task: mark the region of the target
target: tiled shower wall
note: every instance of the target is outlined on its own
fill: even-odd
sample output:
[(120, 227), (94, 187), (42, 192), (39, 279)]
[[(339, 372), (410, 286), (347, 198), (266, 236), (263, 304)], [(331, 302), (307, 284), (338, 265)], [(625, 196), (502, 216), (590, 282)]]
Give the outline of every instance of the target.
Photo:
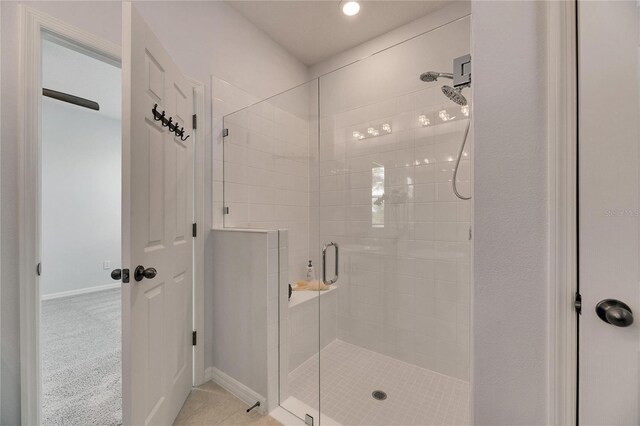
[[(338, 338), (351, 343), (448, 375), (468, 380), (469, 338), (470, 201), (457, 200), (451, 188), (454, 161), (458, 154), (467, 119), (460, 107), (445, 99), (438, 86), (333, 115), (324, 119), (321, 130), (320, 203), (320, 233), (322, 240), (338, 242), (341, 246), (341, 274), (338, 298)], [(372, 196), (372, 169), (384, 167), (384, 195), (381, 200), (384, 220), (373, 221), (372, 204), (380, 198)], [(469, 194), (469, 161), (471, 152), (469, 143), (463, 157), (458, 178), (460, 193)], [(352, 133), (372, 127), (381, 128), (382, 124), (390, 124), (392, 133), (358, 140)], [(438, 115), (444, 110), (454, 119), (444, 122)], [(430, 124), (424, 127), (419, 118), (422, 114), (430, 118)]]
[[(291, 109), (291, 99), (278, 97), (225, 117), (229, 135), (224, 142), (224, 164), (216, 163), (214, 179), (220, 193), (225, 179), (225, 202), (231, 213), (224, 218), (226, 227), (289, 229), (289, 281), (303, 277), (305, 261), (311, 257), (320, 271), (319, 250), (323, 242), (336, 241), (341, 246), (340, 277), (337, 287), (337, 338), (441, 373), (467, 380), (469, 376), (470, 201), (458, 201), (451, 188), (452, 171), (468, 118), (460, 107), (446, 100), (440, 90), (442, 82), (427, 84), (418, 81), (419, 74), (429, 69), (448, 71), (454, 58), (469, 52), (469, 21), (468, 17), (320, 79), (320, 140), (318, 144), (316, 118), (308, 112), (319, 103), (312, 97), (319, 92), (313, 83), (306, 87), (306, 107)], [(471, 143), (467, 145), (458, 177), (460, 192), (469, 195)], [(372, 171), (384, 168), (383, 197), (372, 195)], [(354, 138), (354, 132), (366, 133), (373, 126), (383, 133), (376, 137)], [(376, 200), (384, 214), (372, 221), (372, 205)], [(333, 326), (335, 321), (320, 321), (320, 329)], [(382, 131), (382, 124), (389, 124), (391, 133)], [(221, 197), (213, 201), (222, 210)], [(321, 304), (323, 318), (328, 309)], [(330, 254), (328, 270), (333, 270)]]
[[(234, 228), (285, 229), (289, 230), (289, 248), (290, 282), (304, 278), (306, 265), (309, 255), (309, 124), (305, 111), (299, 116), (278, 107), (268, 100), (226, 116), (223, 124), (228, 130), (228, 136), (224, 138), (224, 162), (223, 166), (224, 188), (224, 206), (229, 207), (229, 213), (224, 216), (224, 226)], [(296, 98), (307, 106), (308, 89), (303, 86), (287, 96)], [(273, 103), (285, 101), (276, 98)]]
[[(426, 83), (419, 80), (420, 73), (431, 70), (450, 72), (454, 58), (470, 53), (470, 18), (464, 18), (325, 76), (320, 81), (319, 213), (320, 242), (335, 241), (340, 244), (340, 278), (338, 282), (338, 338), (419, 366), (465, 380), (469, 379), (470, 233), (471, 201), (458, 200), (452, 190), (452, 173), (471, 109), (463, 109), (446, 98), (440, 88), (451, 80)], [(470, 195), (470, 161), (473, 145), (471, 139), (465, 151), (458, 176), (458, 187), (462, 194)], [(383, 194), (374, 194), (374, 171)], [(471, 102), (471, 89), (462, 92)], [(378, 130), (378, 137), (369, 133), (368, 128)]]

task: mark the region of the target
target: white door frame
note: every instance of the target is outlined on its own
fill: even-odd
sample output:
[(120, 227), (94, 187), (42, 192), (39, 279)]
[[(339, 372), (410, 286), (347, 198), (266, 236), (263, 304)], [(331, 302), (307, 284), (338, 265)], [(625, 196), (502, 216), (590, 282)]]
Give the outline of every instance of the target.
[[(41, 114), (42, 70), (41, 47), (41, 35), (43, 31), (68, 40), (87, 49), (120, 62), (122, 47), (28, 6), (20, 5), (20, 70), (18, 118), (20, 148), (19, 189), (20, 347), (21, 371), (21, 424), (40, 425), (40, 350), (39, 343), (40, 323), (39, 282), (35, 267), (40, 261), (40, 222)], [(196, 95), (195, 107), (196, 113), (202, 122), (194, 137), (195, 148), (194, 217), (202, 230), (204, 214), (204, 171), (205, 161), (204, 84), (191, 79), (191, 84)], [(194, 310), (195, 325), (202, 343), (204, 335), (204, 239), (202, 235), (196, 238), (194, 254), (195, 297)], [(204, 379), (204, 344), (200, 343), (194, 349), (194, 384), (201, 384)]]
[(194, 131), (194, 145), (193, 154), (195, 158), (194, 171), (194, 220), (197, 225), (197, 236), (194, 243), (194, 277), (193, 304), (194, 326), (193, 330), (197, 332), (197, 344), (194, 348), (194, 357), (193, 362), (194, 370), (193, 375), (194, 381), (193, 386), (199, 386), (205, 382), (205, 363), (204, 340), (205, 333), (204, 260), (205, 226), (204, 221), (205, 213), (205, 178), (204, 174), (206, 154), (206, 138), (208, 126), (205, 113), (205, 87), (203, 83), (191, 78), (188, 79), (194, 90), (194, 110), (197, 117), (197, 125)]
[(578, 212), (577, 197), (577, 76), (576, 1), (547, 2), (548, 81), (547, 98), (547, 114), (549, 215), (549, 301), (548, 346), (550, 355), (548, 377), (548, 425), (572, 425), (576, 422), (577, 391), (577, 317), (574, 305), (578, 277), (577, 260), (577, 216)]

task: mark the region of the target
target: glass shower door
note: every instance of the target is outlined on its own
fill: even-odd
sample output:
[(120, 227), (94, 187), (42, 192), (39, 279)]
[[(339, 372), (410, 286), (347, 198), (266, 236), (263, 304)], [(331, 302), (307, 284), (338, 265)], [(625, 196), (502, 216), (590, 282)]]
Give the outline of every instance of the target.
[[(317, 253), (330, 242), (339, 245), (339, 279), (320, 296), (320, 393), (321, 423), (381, 425), (398, 424), (468, 424), (469, 384), (469, 330), (470, 202), (457, 199), (452, 189), (453, 170), (470, 114), (471, 90), (462, 91), (470, 105), (461, 106), (449, 100), (440, 89), (451, 81), (422, 82), (418, 76), (429, 70), (451, 72), (454, 58), (469, 54), (470, 18), (464, 18), (367, 58), (320, 78), (320, 133), (318, 175), (319, 207), (310, 213), (319, 215)], [(462, 154), (457, 180), (460, 193), (469, 196), (471, 143)], [(333, 276), (335, 256), (327, 252), (327, 280)]]
[[(224, 227), (277, 232), (277, 243), (270, 245), (269, 250), (276, 251), (277, 264), (269, 265), (269, 279), (266, 300), (251, 303), (266, 303), (268, 313), (267, 336), (255, 336), (261, 348), (266, 346), (266, 355), (256, 349), (256, 360), (267, 367), (259, 389), (254, 389), (268, 400), (268, 411), (280, 405), (304, 421), (309, 416), (318, 419), (319, 399), (318, 348), (319, 334), (319, 309), (318, 286), (306, 284), (307, 267), (310, 259), (313, 265), (318, 265), (319, 258), (310, 249), (310, 229), (315, 226), (310, 221), (312, 205), (316, 205), (311, 192), (312, 154), (317, 151), (318, 132), (317, 127), (317, 79), (228, 115), (224, 117), (224, 127), (228, 132), (223, 145)], [(316, 368), (300, 369), (301, 365), (315, 365)]]

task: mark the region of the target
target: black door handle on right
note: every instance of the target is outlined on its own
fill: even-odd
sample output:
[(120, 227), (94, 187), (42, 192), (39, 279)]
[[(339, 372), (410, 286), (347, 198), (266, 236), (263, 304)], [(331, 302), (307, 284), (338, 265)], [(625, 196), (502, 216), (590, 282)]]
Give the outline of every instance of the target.
[(621, 301), (613, 299), (606, 299), (599, 302), (596, 306), (596, 312), (600, 319), (601, 319), (605, 322), (618, 327), (627, 327), (633, 324), (633, 314), (631, 308)]

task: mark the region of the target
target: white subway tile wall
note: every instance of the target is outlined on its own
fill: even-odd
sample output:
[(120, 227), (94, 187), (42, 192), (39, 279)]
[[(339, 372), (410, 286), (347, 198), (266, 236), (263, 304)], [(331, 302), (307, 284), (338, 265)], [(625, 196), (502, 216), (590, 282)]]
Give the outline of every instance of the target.
[[(469, 379), (469, 327), (470, 201), (462, 201), (455, 197), (451, 183), (454, 166), (468, 119), (459, 106), (447, 100), (436, 85), (404, 95), (330, 115), (323, 113), (320, 137), (320, 206), (316, 220), (320, 220), (320, 241), (337, 241), (341, 248), (341, 272), (338, 291), (338, 339), (435, 371), (464, 380)], [(472, 142), (464, 150), (457, 181), (460, 192), (470, 194), (470, 164)], [(377, 137), (358, 138), (357, 133), (372, 127), (380, 130), (385, 123), (392, 133), (381, 132)], [(383, 188), (383, 195), (373, 193), (373, 175), (376, 171)], [(426, 127), (420, 120), (422, 115), (432, 118)], [(445, 119), (439, 117), (440, 111), (446, 111)], [(378, 208), (375, 221), (373, 211)]]
[[(309, 125), (308, 114), (302, 110), (300, 116), (277, 107), (277, 103), (283, 101), (277, 97), (273, 101), (267, 100), (225, 116), (223, 125), (228, 131), (228, 136), (224, 138), (223, 155), (223, 202), (230, 212), (223, 217), (225, 227), (240, 228), (285, 229), (289, 230), (289, 282), (305, 278), (305, 269), (309, 256)], [(303, 86), (292, 90), (299, 92), (286, 94), (307, 102), (309, 89)]]
[[(301, 395), (294, 373), (315, 358), (319, 349), (346, 342), (419, 367), (462, 380), (461, 390), (469, 379), (469, 341), (471, 202), (459, 200), (452, 191), (452, 174), (470, 111), (445, 99), (440, 83), (428, 84), (418, 81), (419, 74), (430, 69), (448, 71), (453, 58), (469, 52), (469, 19), (465, 19), (355, 64), (275, 98), (238, 110), (256, 102), (254, 97), (216, 78), (213, 82), (213, 110), (225, 116), (224, 125), (230, 133), (222, 142), (222, 121), (214, 120), (214, 223), (218, 226), (288, 230), (288, 245), (280, 248), (280, 401)], [(292, 308), (286, 305), (286, 284), (304, 277), (307, 259), (312, 259), (320, 276), (320, 247), (331, 240), (340, 245), (340, 277), (335, 291)], [(473, 145), (471, 134), (458, 171), (458, 187), (461, 194), (471, 195), (471, 162)], [(317, 368), (305, 385), (315, 401), (316, 389), (337, 394), (331, 376), (317, 376)], [(320, 364), (336, 362), (320, 352)], [(333, 272), (333, 257), (330, 249), (327, 270)], [(456, 402), (466, 407), (466, 399), (455, 397)], [(222, 205), (229, 207), (229, 214), (222, 216)], [(469, 89), (463, 93), (471, 101)], [(427, 50), (429, 55), (416, 55)]]

